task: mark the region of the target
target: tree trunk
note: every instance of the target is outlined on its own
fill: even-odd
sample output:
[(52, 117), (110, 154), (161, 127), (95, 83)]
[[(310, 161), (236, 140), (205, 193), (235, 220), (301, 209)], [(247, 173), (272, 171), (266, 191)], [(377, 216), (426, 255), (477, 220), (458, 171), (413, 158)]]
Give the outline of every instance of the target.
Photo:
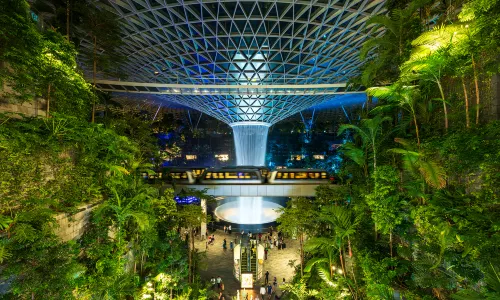
[(390, 239), (389, 243), (390, 249), (390, 256), (393, 257), (393, 243), (392, 234), (392, 230), (389, 234)]
[(446, 105), (444, 93), (440, 80), (436, 78), (436, 82), (440, 91), (440, 92), (442, 99), (444, 112), (445, 124), (445, 130), (448, 131), (448, 118), (447, 107)]
[(94, 37), (93, 52), (93, 82), (94, 94), (92, 106), (92, 113), (91, 122), (94, 123), (95, 119), (95, 109), (96, 85), (96, 63), (97, 65), (96, 54), (97, 42), (96, 37)]
[(47, 100), (46, 115), (47, 119), (50, 115), (49, 116), (50, 109), (50, 97), (51, 89), (51, 85), (49, 82), (47, 92)]
[(472, 63), (473, 69), (474, 79), (476, 94), (476, 125), (480, 124), (479, 123), (479, 112), (480, 96), (479, 89), (478, 78), (476, 70), (476, 66), (475, 61), (473, 55), (472, 57)]
[(194, 248), (195, 250), (194, 241), (194, 231), (192, 228), (190, 233), (191, 243), (192, 260), (191, 273), (192, 271), (191, 275), (192, 283), (194, 282), (194, 273), (195, 267), (193, 258)]
[(303, 242), (303, 233), (301, 232), (299, 240), (300, 240), (300, 260), (301, 272), (301, 276), (303, 276), (303, 267), (304, 259)]
[(415, 127), (417, 139), (417, 144), (420, 149), (420, 145), (419, 130), (418, 125), (416, 117), (416, 114), (412, 106), (411, 107), (411, 112), (413, 116), (413, 119)]
[[(188, 242), (188, 283), (191, 283), (192, 281), (192, 271), (191, 273), (192, 267), (192, 254), (191, 245), (190, 241), (186, 241)], [(190, 229), (189, 239), (191, 239), (192, 232)]]
[(70, 0), (67, 0), (66, 3), (67, 7), (66, 8), (66, 38), (69, 43), (70, 31)]
[(372, 142), (373, 156), (373, 160), (374, 172), (376, 171), (376, 167), (377, 163), (376, 158), (376, 148), (374, 143), (375, 143), (374, 139)]
[(343, 276), (346, 277), (346, 274), (345, 263), (343, 255), (342, 247), (343, 246), (339, 247), (340, 258), (342, 271), (343, 272)]
[(467, 91), (464, 79), (462, 76), (462, 84), (464, 92), (465, 105), (466, 115), (466, 127), (468, 128), (470, 127), (469, 110), (469, 105)]

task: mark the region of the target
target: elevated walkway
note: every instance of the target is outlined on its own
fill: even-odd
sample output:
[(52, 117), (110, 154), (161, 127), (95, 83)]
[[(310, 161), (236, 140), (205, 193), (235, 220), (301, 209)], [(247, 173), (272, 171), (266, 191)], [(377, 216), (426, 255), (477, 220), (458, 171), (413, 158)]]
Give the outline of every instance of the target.
[(247, 196), (254, 197), (258, 196), (279, 197), (295, 197), (300, 196), (311, 197), (315, 196), (315, 190), (318, 184), (254, 184), (234, 184), (214, 185), (192, 184), (175, 184), (175, 190), (176, 194), (183, 190), (191, 189), (202, 190), (206, 189), (208, 195), (215, 196)]

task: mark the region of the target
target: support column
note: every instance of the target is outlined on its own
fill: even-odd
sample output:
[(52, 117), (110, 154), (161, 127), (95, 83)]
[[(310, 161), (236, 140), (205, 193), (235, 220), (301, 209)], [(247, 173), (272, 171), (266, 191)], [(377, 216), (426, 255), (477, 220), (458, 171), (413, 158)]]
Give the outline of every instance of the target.
[[(206, 222), (202, 222), (200, 228), (200, 239), (202, 240), (207, 238), (206, 234), (207, 230), (207, 226)], [(207, 210), (206, 199), (201, 199), (200, 203), (202, 210), (202, 212), (206, 214), (207, 212)]]

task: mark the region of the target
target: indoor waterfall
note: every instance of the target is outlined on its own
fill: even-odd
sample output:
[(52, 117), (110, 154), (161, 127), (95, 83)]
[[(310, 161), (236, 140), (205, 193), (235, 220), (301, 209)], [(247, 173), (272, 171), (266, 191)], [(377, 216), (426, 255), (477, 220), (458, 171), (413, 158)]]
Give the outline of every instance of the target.
[(268, 131), (270, 124), (262, 122), (239, 122), (230, 124), (233, 130), (234, 141), (237, 161), (237, 165), (254, 166), (265, 166), (265, 158), (268, 134)]

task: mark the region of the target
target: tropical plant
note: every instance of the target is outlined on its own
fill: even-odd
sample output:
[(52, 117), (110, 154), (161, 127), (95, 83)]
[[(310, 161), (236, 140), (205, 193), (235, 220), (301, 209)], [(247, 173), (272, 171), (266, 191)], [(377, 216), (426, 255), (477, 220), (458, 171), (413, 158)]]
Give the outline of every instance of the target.
[[(412, 117), (415, 127), (417, 142), (418, 146), (420, 146), (420, 137), (418, 124), (417, 119), (416, 102), (418, 98), (418, 89), (414, 86), (403, 86), (396, 84), (385, 87), (372, 87), (367, 89), (367, 94), (387, 101), (387, 105), (396, 105), (408, 111)], [(374, 111), (379, 111), (385, 109), (386, 105), (382, 105), (375, 108)]]
[[(89, 0), (79, 1), (75, 9), (79, 11), (82, 15), (82, 23), (79, 28), (84, 36), (88, 39), (92, 46), (88, 50), (86, 49), (81, 53), (87, 62), (92, 64), (92, 81), (95, 93), (98, 68), (102, 73), (109, 74), (118, 75), (117, 68), (120, 62), (124, 62), (125, 57), (119, 53), (118, 49), (123, 43), (120, 33), (120, 27), (115, 14), (105, 8), (100, 6)], [(91, 122), (95, 121), (95, 104), (96, 99), (94, 97), (92, 105), (92, 113)], [(119, 75), (123, 77), (123, 73)]]
[[(348, 207), (342, 206), (330, 206), (328, 207), (323, 207), (319, 216), (320, 220), (324, 222), (330, 226), (331, 233), (330, 238), (334, 240), (337, 245), (342, 270), (345, 278), (346, 275), (345, 252), (345, 246), (350, 244), (350, 236), (354, 235), (357, 227), (361, 221), (360, 215), (356, 215), (356, 213)], [(348, 252), (351, 252), (350, 248)]]
[(287, 206), (279, 210), (281, 214), (277, 221), (279, 224), (278, 229), (284, 233), (289, 235), (298, 237), (299, 241), (300, 255), (300, 264), (301, 276), (303, 275), (304, 263), (304, 235), (313, 230), (315, 225), (313, 221), (317, 216), (312, 200), (304, 197), (296, 197), (287, 202)]
[(356, 134), (360, 136), (364, 146), (365, 150), (371, 149), (371, 151), (373, 162), (373, 169), (375, 172), (377, 165), (377, 149), (384, 139), (383, 130), (383, 123), (392, 119), (389, 117), (383, 117), (378, 115), (371, 119), (362, 119), (359, 126), (351, 124), (343, 124), (340, 126), (337, 134), (340, 135), (345, 131), (350, 129)]
[(398, 66), (408, 58), (410, 53), (410, 43), (420, 32), (421, 24), (417, 13), (419, 8), (431, 1), (429, 0), (421, 0), (417, 1), (413, 1), (405, 8), (399, 8), (393, 9), (388, 15), (377, 15), (372, 17), (367, 21), (366, 26), (376, 25), (369, 29), (371, 31), (381, 28), (386, 30), (380, 35), (370, 39), (364, 43), (360, 52), (360, 57), (363, 61), (370, 57), (367, 64), (363, 68), (361, 79), (361, 83), (366, 86), (371, 86), (375, 84), (385, 84), (396, 80), (399, 74)]

